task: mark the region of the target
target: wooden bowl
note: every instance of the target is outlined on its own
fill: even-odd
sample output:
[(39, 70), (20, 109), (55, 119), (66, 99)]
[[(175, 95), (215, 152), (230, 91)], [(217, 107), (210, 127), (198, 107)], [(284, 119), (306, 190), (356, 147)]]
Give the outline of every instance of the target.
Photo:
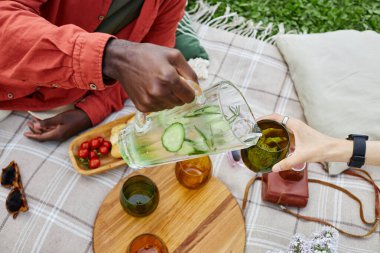
[(86, 175), (91, 175), (101, 173), (116, 168), (120, 166), (125, 165), (125, 161), (121, 158), (113, 158), (110, 154), (100, 159), (101, 163), (101, 166), (95, 169), (89, 169), (84, 166), (81, 162), (77, 160), (76, 155), (81, 143), (91, 140), (91, 139), (99, 136), (105, 138), (106, 140), (110, 140), (111, 133), (111, 129), (115, 126), (121, 124), (126, 123), (135, 115), (133, 114), (128, 115), (108, 123), (94, 128), (89, 130), (90, 131), (85, 132), (77, 137), (70, 143), (69, 150), (69, 155), (74, 168), (81, 174)]

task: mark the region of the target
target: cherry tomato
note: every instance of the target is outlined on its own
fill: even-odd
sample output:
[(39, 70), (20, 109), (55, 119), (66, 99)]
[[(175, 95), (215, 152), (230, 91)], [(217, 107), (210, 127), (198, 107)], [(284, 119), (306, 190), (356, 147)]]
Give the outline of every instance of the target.
[(98, 158), (98, 155), (96, 151), (92, 150), (91, 150), (89, 154), (90, 159), (94, 158)]
[(90, 141), (91, 149), (95, 149), (99, 147), (101, 144), (98, 138), (95, 138)]
[(103, 144), (104, 138), (99, 136), (99, 137), (96, 138), (99, 140), (101, 146), (102, 142)]
[(88, 157), (89, 153), (89, 150), (87, 149), (79, 149), (78, 151), (78, 155), (79, 157), (84, 159)]
[(89, 149), (90, 147), (90, 143), (87, 141), (83, 142), (80, 146), (80, 149)]
[(107, 155), (109, 153), (109, 149), (105, 146), (103, 145), (99, 147), (99, 152), (103, 155)]
[(100, 162), (99, 158), (93, 158), (91, 159), (90, 159), (89, 163), (89, 167), (92, 169), (98, 168), (100, 166)]
[(106, 146), (109, 150), (111, 149), (112, 145), (110, 141), (104, 140), (104, 143), (103, 141), (102, 146)]

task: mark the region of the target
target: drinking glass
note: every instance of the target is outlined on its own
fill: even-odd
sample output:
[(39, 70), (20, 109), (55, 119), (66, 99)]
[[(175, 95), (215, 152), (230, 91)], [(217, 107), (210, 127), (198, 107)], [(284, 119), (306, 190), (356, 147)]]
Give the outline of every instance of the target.
[(128, 248), (128, 253), (168, 253), (168, 251), (167, 247), (163, 241), (157, 236), (152, 234), (146, 233), (148, 234), (144, 234), (140, 235), (133, 239)]
[[(185, 160), (206, 155), (245, 148), (256, 144), (261, 134), (250, 108), (239, 89), (231, 83), (227, 81), (222, 81), (205, 91), (191, 103), (176, 107), (172, 109), (151, 113), (146, 116), (146, 124), (142, 127), (136, 127), (136, 124), (129, 124), (125, 129), (120, 132), (118, 145), (123, 158), (130, 167), (135, 168), (154, 166), (160, 164)], [(136, 122), (140, 122), (137, 118)]]
[(207, 155), (202, 157), (196, 158), (178, 162), (176, 163), (175, 170), (176, 177), (180, 184), (190, 189), (196, 189), (200, 188), (205, 185), (209, 181), (212, 176), (212, 164), (211, 159)]
[(263, 120), (256, 122), (261, 130), (262, 134), (258, 142), (254, 146), (241, 150), (241, 156), (244, 163), (248, 168), (255, 172), (267, 173), (272, 171), (272, 166), (281, 160), (285, 158), (288, 152), (290, 143), (290, 139), (289, 134), (285, 127), (281, 124), (275, 121), (271, 120)]
[(129, 214), (136, 217), (142, 217), (147, 216), (153, 212), (157, 208), (159, 201), (159, 191), (156, 185), (152, 180), (145, 176), (141, 175), (137, 175), (129, 178), (123, 185), (120, 194), (120, 202), (125, 211)]

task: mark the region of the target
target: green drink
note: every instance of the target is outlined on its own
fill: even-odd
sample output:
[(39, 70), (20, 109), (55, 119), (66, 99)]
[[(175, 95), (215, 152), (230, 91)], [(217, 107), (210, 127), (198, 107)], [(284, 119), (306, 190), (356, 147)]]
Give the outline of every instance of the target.
[(152, 113), (148, 115), (147, 119), (149, 123), (144, 132), (138, 132), (133, 124), (128, 125), (119, 135), (119, 148), (123, 157), (129, 166), (136, 168), (152, 166), (160, 164), (184, 160), (208, 154), (212, 154), (245, 148), (255, 144), (261, 135), (251, 111), (247, 103), (241, 93), (235, 86), (228, 82), (222, 82), (207, 90), (194, 102), (168, 110)]
[(130, 178), (124, 183), (120, 193), (120, 202), (126, 212), (133, 216), (140, 217), (146, 216), (150, 214), (157, 208), (159, 200), (159, 192), (157, 187), (152, 180), (145, 176), (141, 175), (137, 175)]
[(254, 146), (241, 150), (242, 159), (245, 165), (250, 169), (255, 172), (260, 172), (264, 173), (271, 172), (272, 166), (281, 160), (285, 158), (288, 152), (290, 142), (289, 139), (289, 135), (287, 131), (283, 125), (275, 121), (269, 120), (263, 120), (258, 122), (257, 122), (262, 132), (262, 135), (259, 140)]

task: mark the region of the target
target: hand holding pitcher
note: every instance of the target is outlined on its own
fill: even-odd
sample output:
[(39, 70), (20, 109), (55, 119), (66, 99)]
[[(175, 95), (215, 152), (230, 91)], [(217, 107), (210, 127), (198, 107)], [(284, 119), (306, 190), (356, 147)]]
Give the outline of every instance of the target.
[(202, 95), (201, 103), (196, 100), (191, 103), (176, 107), (172, 109), (149, 114), (146, 119), (149, 121), (149, 127), (144, 131), (139, 133), (133, 125), (129, 125), (119, 134), (119, 146), (122, 155), (129, 166), (137, 168), (150, 166), (183, 160), (199, 156), (224, 152), (230, 150), (235, 150), (251, 146), (255, 144), (261, 135), (260, 130), (257, 125), (250, 108), (240, 91), (232, 84), (226, 81), (223, 81), (204, 91)]

